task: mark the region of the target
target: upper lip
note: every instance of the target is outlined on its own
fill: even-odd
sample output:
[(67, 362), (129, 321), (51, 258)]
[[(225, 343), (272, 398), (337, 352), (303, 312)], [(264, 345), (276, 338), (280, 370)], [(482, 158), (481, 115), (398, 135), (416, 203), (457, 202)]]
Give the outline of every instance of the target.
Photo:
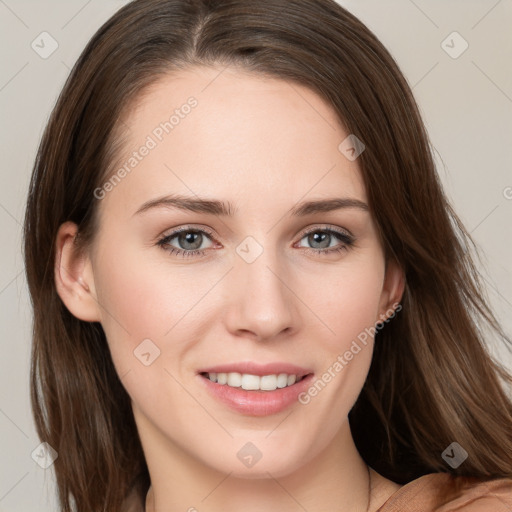
[(263, 364), (256, 363), (251, 361), (232, 363), (218, 365), (198, 370), (198, 373), (233, 373), (248, 374), (260, 376), (284, 373), (290, 375), (295, 375), (300, 378), (307, 375), (312, 372), (312, 371), (290, 363), (282, 362), (274, 362)]

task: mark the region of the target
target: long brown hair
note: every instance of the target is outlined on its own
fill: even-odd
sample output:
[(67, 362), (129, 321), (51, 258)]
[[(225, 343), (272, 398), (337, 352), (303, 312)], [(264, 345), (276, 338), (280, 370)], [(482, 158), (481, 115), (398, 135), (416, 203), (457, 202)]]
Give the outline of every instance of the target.
[[(142, 500), (150, 481), (127, 394), (115, 371), (101, 324), (79, 321), (63, 306), (54, 284), (55, 239), (60, 224), (69, 220), (78, 224), (81, 243), (87, 244), (97, 231), (95, 189), (103, 183), (115, 156), (117, 126), (131, 103), (148, 86), (174, 69), (198, 65), (234, 66), (308, 86), (329, 103), (347, 130), (364, 142), (366, 149), (358, 158), (372, 214), (379, 229), (387, 257), (396, 259), (407, 275), (401, 312), (377, 332), (373, 359), (367, 381), (349, 417), (356, 445), (366, 462), (386, 477), (403, 484), (426, 473), (438, 471), (487, 479), (512, 476), (512, 405), (502, 385), (512, 383), (512, 378), (485, 350), (484, 331), (509, 341), (488, 306), (472, 256), (473, 242), (449, 205), (438, 180), (425, 129), (408, 84), (388, 51), (358, 19), (331, 0), (136, 0), (123, 7), (97, 31), (77, 61), (54, 108), (40, 144), (30, 186), (24, 230), (26, 270), (34, 311), (31, 395), (38, 435), (60, 453), (54, 465), (62, 511), (118, 511), (131, 490)], [(469, 453), (467, 460), (455, 470), (445, 464), (440, 453), (455, 440)]]

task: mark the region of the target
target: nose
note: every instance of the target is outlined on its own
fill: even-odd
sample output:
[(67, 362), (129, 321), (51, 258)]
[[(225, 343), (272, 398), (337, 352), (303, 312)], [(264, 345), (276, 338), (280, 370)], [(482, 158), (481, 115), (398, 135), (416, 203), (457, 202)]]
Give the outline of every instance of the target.
[(297, 298), (294, 294), (291, 273), (287, 271), (284, 264), (279, 262), (274, 250), (267, 249), (254, 261), (249, 263), (236, 254), (233, 270), (229, 274), (228, 291), (227, 295), (229, 304), (225, 312), (225, 319), (228, 329), (233, 335), (249, 337), (259, 341), (269, 340), (281, 336), (288, 336), (299, 328), (300, 317), (297, 305)]

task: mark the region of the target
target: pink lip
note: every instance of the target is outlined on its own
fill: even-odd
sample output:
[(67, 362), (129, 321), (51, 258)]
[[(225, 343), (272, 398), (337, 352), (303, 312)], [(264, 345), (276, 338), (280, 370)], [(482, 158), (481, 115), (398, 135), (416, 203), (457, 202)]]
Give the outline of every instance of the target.
[(296, 375), (299, 378), (313, 372), (312, 371), (289, 363), (281, 362), (277, 362), (264, 364), (260, 364), (250, 361), (236, 363), (219, 365), (198, 370), (198, 373), (231, 373), (236, 372), (242, 374), (250, 374), (259, 376), (277, 374), (283, 373)]
[[(314, 374), (294, 365), (279, 363), (264, 365), (258, 365), (254, 363), (239, 363), (235, 365), (222, 365), (203, 370), (198, 375), (202, 384), (218, 400), (237, 412), (251, 416), (265, 416), (278, 413), (298, 402), (298, 398), (311, 384)], [(205, 373), (229, 373), (234, 372), (261, 375), (277, 374), (281, 373), (294, 374), (300, 377), (305, 376), (293, 385), (271, 391), (253, 390), (249, 391), (241, 388), (235, 388), (210, 381), (208, 377), (200, 374)]]

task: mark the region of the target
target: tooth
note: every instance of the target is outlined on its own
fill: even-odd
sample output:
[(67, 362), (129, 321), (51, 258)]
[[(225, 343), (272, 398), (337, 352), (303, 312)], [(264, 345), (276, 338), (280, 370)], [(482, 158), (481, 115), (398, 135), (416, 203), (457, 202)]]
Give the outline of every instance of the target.
[(232, 387), (241, 387), (242, 383), (242, 376), (240, 373), (232, 372), (234, 373), (229, 373), (227, 376), (227, 384)]
[(225, 373), (209, 372), (206, 377), (211, 381), (219, 383), (221, 385), (228, 385), (237, 388), (241, 387), (246, 390), (258, 390), (271, 391), (293, 385), (296, 382), (300, 380), (296, 375), (289, 375), (285, 373), (261, 376), (249, 374), (241, 374), (237, 372)]
[(258, 376), (247, 374), (243, 374), (242, 376), (241, 383), (241, 387), (246, 390), (259, 390), (260, 388), (260, 377)]
[(279, 388), (283, 388), (287, 386), (288, 375), (284, 373), (277, 375), (277, 387)]
[(277, 376), (275, 375), (268, 375), (266, 376), (262, 376), (260, 382), (260, 389), (270, 391), (275, 390), (277, 387)]

